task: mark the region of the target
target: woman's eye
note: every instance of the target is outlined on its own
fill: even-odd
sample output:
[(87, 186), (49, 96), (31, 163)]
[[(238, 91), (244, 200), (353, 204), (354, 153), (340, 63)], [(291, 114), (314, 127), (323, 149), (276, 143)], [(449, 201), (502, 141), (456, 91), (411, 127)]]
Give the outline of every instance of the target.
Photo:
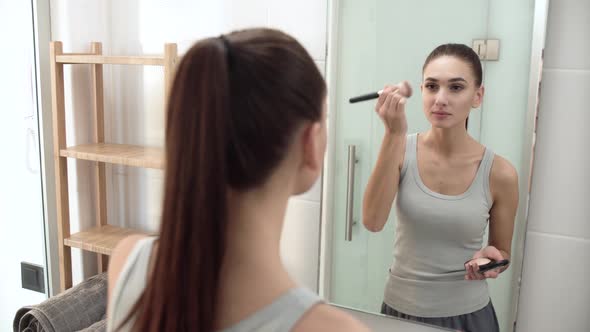
[(432, 90), (436, 89), (436, 85), (432, 84), (426, 84), (425, 86), (428, 90)]

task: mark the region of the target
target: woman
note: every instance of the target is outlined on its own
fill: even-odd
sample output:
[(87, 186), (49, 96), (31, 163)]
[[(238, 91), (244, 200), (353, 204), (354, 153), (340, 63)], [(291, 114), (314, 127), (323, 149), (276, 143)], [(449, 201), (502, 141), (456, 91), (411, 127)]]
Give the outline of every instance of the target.
[[(384, 294), (382, 313), (464, 331), (498, 331), (498, 324), (485, 279), (497, 277), (507, 267), (480, 273), (476, 262), (471, 259), (484, 257), (495, 260), (510, 259), (514, 220), (518, 203), (518, 182), (516, 170), (509, 162), (479, 143), (467, 133), (466, 124), (471, 109), (481, 106), (484, 93), (481, 64), (476, 53), (465, 45), (448, 44), (437, 47), (428, 57), (423, 67), (423, 82), (421, 86), (424, 113), (432, 128), (424, 133), (407, 135), (407, 124), (404, 111), (406, 101), (410, 94), (407, 83), (385, 87), (375, 107), (386, 128), (379, 156), (364, 195), (363, 206), (363, 223), (368, 230), (377, 232), (382, 229), (388, 218), (394, 199), (396, 199), (397, 227), (394, 248), (394, 259)], [(482, 249), (483, 235), (489, 222), (489, 243)]]
[(310, 56), (295, 39), (279, 31), (268, 29), (249, 29), (199, 41), (187, 52), (178, 66), (168, 105), (166, 129), (166, 167), (163, 212), (159, 237), (131, 237), (121, 241), (114, 252), (109, 270), (109, 330), (126, 331), (287, 331), (307, 331), (324, 330), (328, 327), (344, 331), (364, 330), (363, 326), (351, 317), (321, 302), (317, 295), (296, 285), (282, 265), (279, 254), (279, 241), (289, 196), (307, 191), (321, 172), (326, 142), (325, 106), (326, 90), (325, 82)]

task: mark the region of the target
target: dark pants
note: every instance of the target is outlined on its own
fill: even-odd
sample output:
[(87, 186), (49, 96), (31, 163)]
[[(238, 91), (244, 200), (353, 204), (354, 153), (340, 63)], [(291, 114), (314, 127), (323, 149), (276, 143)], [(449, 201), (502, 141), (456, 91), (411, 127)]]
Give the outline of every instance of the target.
[(416, 317), (399, 312), (384, 303), (382, 304), (381, 313), (386, 315), (437, 326), (467, 332), (499, 332), (499, 327), (495, 311), (491, 301), (483, 308), (477, 311), (470, 313), (456, 316), (446, 317)]

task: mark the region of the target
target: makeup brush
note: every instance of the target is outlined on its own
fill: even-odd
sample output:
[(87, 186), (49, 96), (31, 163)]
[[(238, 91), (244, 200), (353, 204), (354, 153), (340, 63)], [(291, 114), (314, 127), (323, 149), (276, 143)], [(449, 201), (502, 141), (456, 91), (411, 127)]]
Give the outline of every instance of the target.
[[(361, 95), (354, 97), (350, 98), (349, 101), (351, 103), (355, 103), (359, 102), (378, 98), (383, 91), (384, 90), (379, 90), (379, 91)], [(404, 81), (398, 84), (398, 85), (400, 93), (407, 98), (409, 98), (412, 94), (412, 89), (410, 85), (407, 81)]]

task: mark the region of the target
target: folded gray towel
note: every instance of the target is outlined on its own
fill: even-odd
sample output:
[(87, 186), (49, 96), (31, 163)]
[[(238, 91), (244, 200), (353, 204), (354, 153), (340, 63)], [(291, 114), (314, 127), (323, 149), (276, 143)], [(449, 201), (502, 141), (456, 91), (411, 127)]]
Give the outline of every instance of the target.
[(23, 307), (17, 311), (13, 323), (14, 332), (72, 332), (76, 331), (93, 332), (97, 332), (106, 331), (106, 323), (107, 277), (106, 272), (98, 275), (91, 277), (72, 288), (37, 305)]
[(82, 330), (78, 331), (79, 332), (102, 332), (106, 331), (107, 324), (106, 315), (106, 313), (102, 318), (101, 320)]

